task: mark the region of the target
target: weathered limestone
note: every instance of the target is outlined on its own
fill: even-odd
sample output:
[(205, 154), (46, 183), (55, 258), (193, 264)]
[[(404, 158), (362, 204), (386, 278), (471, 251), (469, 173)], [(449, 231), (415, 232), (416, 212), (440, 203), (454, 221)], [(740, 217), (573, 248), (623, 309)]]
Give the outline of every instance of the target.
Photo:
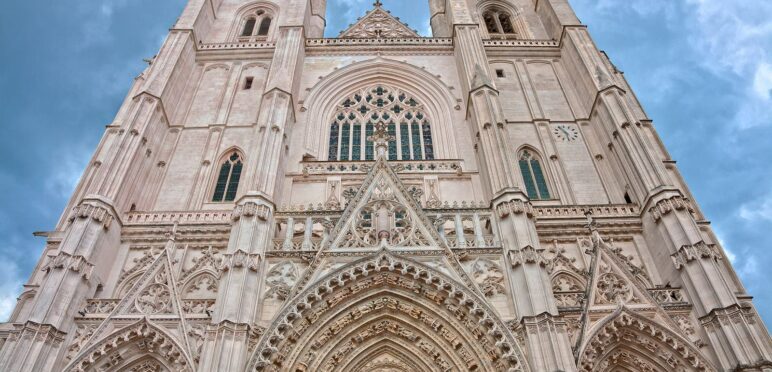
[(148, 68), (137, 78), (99, 145), (55, 231), (47, 233), (46, 250), (8, 322), (0, 325), (0, 370), (6, 371), (525, 371), (772, 371), (772, 341), (755, 308), (624, 77), (595, 45), (566, 0), (429, 0), (433, 38), (422, 38), (391, 14), (381, 2), (336, 38), (324, 38), (326, 0), (191, 0)]

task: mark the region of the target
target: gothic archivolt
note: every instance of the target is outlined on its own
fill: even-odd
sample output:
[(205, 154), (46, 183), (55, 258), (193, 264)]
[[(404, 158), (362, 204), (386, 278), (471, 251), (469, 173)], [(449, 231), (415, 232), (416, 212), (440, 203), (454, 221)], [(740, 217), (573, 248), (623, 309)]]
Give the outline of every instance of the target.
[(354, 357), (369, 349), (396, 338), (403, 350), (399, 355), (402, 360), (430, 360), (421, 370), (446, 370), (463, 366), (470, 369), (491, 371), (498, 370), (527, 370), (523, 357), (512, 334), (484, 300), (443, 274), (410, 260), (394, 256), (385, 249), (370, 257), (348, 264), (319, 280), (293, 298), (278, 315), (261, 340), (249, 363), (249, 370), (345, 370)]
[(620, 308), (596, 325), (581, 350), (578, 366), (581, 371), (614, 371), (621, 367), (634, 371), (670, 372), (675, 371), (714, 371), (713, 367), (703, 359), (701, 352), (683, 337), (654, 321), (621, 306)]

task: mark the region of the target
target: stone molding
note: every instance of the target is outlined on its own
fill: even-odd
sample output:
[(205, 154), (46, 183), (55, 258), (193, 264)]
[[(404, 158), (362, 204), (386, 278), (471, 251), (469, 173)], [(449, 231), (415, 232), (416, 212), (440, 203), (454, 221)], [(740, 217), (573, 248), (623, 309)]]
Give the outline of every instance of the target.
[(694, 209), (689, 200), (679, 195), (677, 195), (658, 201), (655, 205), (648, 210), (654, 220), (657, 222), (674, 210), (684, 210), (694, 214)]
[(229, 271), (233, 269), (246, 268), (255, 273), (259, 268), (259, 264), (262, 260), (262, 255), (255, 253), (248, 253), (240, 249), (232, 253), (225, 253), (217, 269), (221, 272)]
[(521, 265), (530, 264), (536, 264), (542, 267), (546, 267), (550, 261), (545, 258), (541, 252), (529, 245), (521, 249), (517, 250), (509, 250), (509, 258), (511, 266), (515, 268)]
[(675, 265), (676, 269), (680, 269), (690, 262), (695, 260), (704, 258), (707, 259), (718, 260), (723, 258), (717, 245), (713, 244), (708, 244), (703, 241), (700, 241), (691, 245), (684, 245), (679, 248), (676, 253), (672, 253), (671, 257)]
[(69, 253), (60, 251), (57, 255), (49, 255), (47, 261), (41, 271), (49, 272), (53, 269), (61, 269), (70, 270), (81, 275), (83, 279), (88, 280), (90, 279), (95, 266), (87, 260), (84, 256), (78, 255), (73, 255)]

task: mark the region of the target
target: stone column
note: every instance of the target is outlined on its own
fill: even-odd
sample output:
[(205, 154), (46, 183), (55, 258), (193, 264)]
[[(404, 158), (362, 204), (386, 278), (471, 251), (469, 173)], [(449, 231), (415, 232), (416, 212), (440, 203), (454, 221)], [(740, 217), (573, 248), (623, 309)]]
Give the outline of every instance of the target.
[(457, 61), (462, 77), (467, 81), (468, 102), (471, 130), (477, 139), (478, 158), (492, 198), (492, 204), (497, 212), (497, 221), (503, 244), (510, 263), (509, 267), (510, 289), (515, 299), (515, 306), (520, 326), (524, 332), (531, 370), (537, 371), (571, 371), (576, 369), (565, 324), (559, 317), (540, 247), (531, 206), (515, 174), (513, 154), (508, 145), (506, 128), (498, 92), (489, 75), (489, 65), (477, 24), (455, 25), (455, 40)]
[[(678, 170), (668, 170), (663, 162), (670, 159), (659, 145), (650, 121), (633, 95), (627, 93), (629, 87), (624, 78), (596, 47), (585, 27), (579, 23), (566, 0), (547, 0), (537, 2), (537, 11), (552, 36), (561, 37), (561, 54), (575, 57), (563, 59), (573, 71), (592, 77), (576, 85), (580, 94), (589, 98), (587, 102), (594, 132), (607, 150), (604, 157), (619, 163), (622, 174), (616, 174), (617, 178), (627, 180), (643, 204), (642, 213), (644, 236), (655, 260), (660, 260), (662, 277), (682, 285), (694, 307), (694, 311), (707, 331), (715, 356), (722, 370), (758, 370), (772, 367), (772, 341), (750, 302), (738, 298), (737, 294), (744, 292), (734, 273), (723, 262), (724, 256), (720, 247), (709, 240), (709, 226), (700, 226), (695, 217), (696, 211), (687, 199), (688, 190), (669, 174)], [(671, 270), (667, 270), (667, 262), (659, 258), (669, 258), (672, 262)]]
[[(245, 185), (250, 190), (238, 202), (233, 217), (233, 223), (226, 256), (222, 265), (216, 307), (203, 349), (200, 368), (205, 371), (242, 371), (251, 353), (249, 346), (254, 344), (261, 333), (255, 322), (260, 318), (260, 297), (265, 268), (264, 252), (271, 243), (271, 227), (274, 210), (273, 197), (284, 159), (285, 142), (294, 121), (293, 96), (304, 55), (305, 41), (302, 27), (285, 27), (280, 27), (278, 40), (260, 109), (260, 114), (254, 135), (257, 141), (255, 154), (248, 156)], [(288, 231), (294, 227), (288, 221)]]

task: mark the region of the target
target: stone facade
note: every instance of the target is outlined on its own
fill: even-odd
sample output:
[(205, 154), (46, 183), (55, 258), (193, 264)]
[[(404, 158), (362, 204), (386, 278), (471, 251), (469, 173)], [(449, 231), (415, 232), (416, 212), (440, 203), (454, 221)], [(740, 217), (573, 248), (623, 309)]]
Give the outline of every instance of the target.
[(0, 327), (0, 371), (771, 371), (772, 347), (768, 332), (705, 219), (624, 77), (596, 46), (565, 0), (430, 0), (432, 38), (421, 38), (378, 4), (337, 38), (323, 38), (326, 0), (191, 0), (149, 67), (136, 80), (114, 121), (110, 124), (9, 320)]

